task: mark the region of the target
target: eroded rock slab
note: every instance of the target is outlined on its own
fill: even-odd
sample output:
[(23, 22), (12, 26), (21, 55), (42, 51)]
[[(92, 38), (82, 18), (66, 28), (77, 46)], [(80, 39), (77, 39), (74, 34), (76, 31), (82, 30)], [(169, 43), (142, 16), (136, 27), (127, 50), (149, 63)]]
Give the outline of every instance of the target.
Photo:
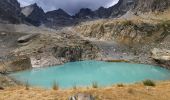
[(19, 38), (18, 38), (17, 42), (20, 43), (25, 43), (29, 41), (39, 35), (40, 34), (31, 34), (23, 36)]
[(153, 48), (155, 49), (151, 50), (152, 57), (151, 55), (151, 57), (159, 64), (169, 69), (170, 69), (170, 50), (164, 49)]

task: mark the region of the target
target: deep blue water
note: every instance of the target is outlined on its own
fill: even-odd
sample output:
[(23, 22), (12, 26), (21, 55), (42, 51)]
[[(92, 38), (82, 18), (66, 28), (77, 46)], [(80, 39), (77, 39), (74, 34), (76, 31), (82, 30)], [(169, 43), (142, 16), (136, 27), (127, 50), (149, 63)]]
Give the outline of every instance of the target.
[(78, 62), (75, 62), (67, 63), (63, 65), (60, 65), (52, 67), (36, 69), (28, 70), (11, 74), (9, 75), (13, 77), (17, 80), (23, 82), (27, 82), (32, 86), (47, 88), (51, 88), (55, 80), (57, 84), (58, 83), (61, 88), (71, 88), (74, 86), (81, 86), (85, 87), (90, 86), (95, 82), (100, 86), (109, 86), (118, 83), (131, 83), (138, 82), (142, 81), (146, 79), (157, 80), (170, 80), (170, 70), (167, 70), (163, 68), (155, 66), (140, 64), (120, 63), (115, 63), (96, 61), (82, 61)]

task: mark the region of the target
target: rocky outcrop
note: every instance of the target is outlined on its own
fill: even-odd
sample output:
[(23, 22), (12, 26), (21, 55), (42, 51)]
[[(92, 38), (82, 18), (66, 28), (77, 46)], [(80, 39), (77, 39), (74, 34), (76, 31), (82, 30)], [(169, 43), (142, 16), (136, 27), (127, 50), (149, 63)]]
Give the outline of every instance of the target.
[(170, 7), (170, 0), (134, 0), (134, 4), (135, 2), (134, 6), (133, 11), (138, 12), (151, 12), (160, 11), (164, 11)]
[(28, 69), (32, 67), (30, 58), (26, 56), (9, 56), (11, 57), (7, 59), (9, 60), (1, 61), (0, 64), (0, 73), (6, 74), (7, 73), (11, 72), (20, 71)]
[(97, 58), (99, 56), (98, 53), (99, 51), (97, 47), (92, 44), (88, 41), (83, 41), (81, 42), (80, 40), (80, 43), (76, 45), (72, 46), (71, 45), (65, 46), (54, 47), (53, 50), (53, 54), (54, 54), (56, 58), (64, 58), (66, 62), (71, 61), (71, 62), (83, 60), (88, 60)]
[(18, 24), (22, 22), (23, 22), (23, 17), (25, 17), (21, 14), (21, 10), (20, 5), (17, 0), (1, 0), (0, 3), (0, 22), (5, 23), (11, 23)]
[(170, 50), (164, 49), (153, 48), (155, 49), (151, 50), (151, 54), (153, 54), (151, 56), (156, 63), (160, 65), (169, 69), (170, 69)]
[(75, 31), (81, 34), (86, 37), (97, 38), (97, 39), (108, 40), (113, 40), (118, 42), (119, 43), (127, 44), (129, 45), (133, 45), (141, 43), (145, 43), (156, 42), (160, 41), (165, 38), (169, 33), (170, 35), (169, 27), (170, 23), (168, 21), (154, 24), (141, 21), (124, 20), (120, 19), (121, 20), (102, 20), (90, 22), (80, 24), (82, 25), (78, 25), (75, 27)]
[(19, 38), (18, 38), (17, 42), (20, 43), (25, 43), (33, 39), (39, 35), (40, 34), (30, 34), (23, 36)]
[(38, 26), (42, 24), (46, 21), (45, 13), (42, 8), (40, 8), (36, 3), (25, 7), (23, 7), (21, 12), (23, 13), (21, 14), (24, 14), (26, 18), (25, 20), (30, 23), (36, 26)]

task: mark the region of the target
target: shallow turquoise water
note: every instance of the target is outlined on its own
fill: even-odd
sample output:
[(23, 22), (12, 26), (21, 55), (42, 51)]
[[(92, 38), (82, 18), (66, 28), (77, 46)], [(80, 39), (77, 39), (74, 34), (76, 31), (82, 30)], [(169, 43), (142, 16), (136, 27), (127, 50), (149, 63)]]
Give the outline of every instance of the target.
[(17, 80), (18, 80), (22, 82), (27, 82), (32, 86), (36, 86), (46, 88), (51, 88), (55, 80), (57, 84), (58, 83), (61, 88), (70, 88), (74, 86), (91, 86), (92, 83), (96, 82), (101, 86), (107, 86), (118, 83), (132, 83), (141, 81), (146, 79), (157, 80), (170, 80), (170, 71), (159, 67), (148, 65), (137, 64), (121, 63), (114, 63), (95, 61), (79, 61), (81, 62), (76, 62), (66, 63), (66, 64), (53, 67), (37, 69), (35, 69), (19, 72), (11, 74), (9, 74)]

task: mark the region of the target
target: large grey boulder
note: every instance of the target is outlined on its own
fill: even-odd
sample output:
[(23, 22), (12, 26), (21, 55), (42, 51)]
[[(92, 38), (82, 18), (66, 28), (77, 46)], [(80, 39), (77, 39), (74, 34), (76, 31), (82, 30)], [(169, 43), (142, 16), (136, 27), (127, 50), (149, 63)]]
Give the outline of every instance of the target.
[(163, 49), (153, 48), (155, 49), (151, 50), (151, 55), (152, 53), (151, 57), (159, 64), (167, 68), (170, 68), (170, 50)]
[(31, 40), (40, 34), (30, 34), (28, 35), (23, 36), (19, 38), (18, 38), (17, 42), (20, 43), (25, 43)]
[(95, 100), (93, 96), (91, 94), (79, 93), (77, 94), (76, 94), (73, 96), (69, 97), (69, 99), (67, 100)]

